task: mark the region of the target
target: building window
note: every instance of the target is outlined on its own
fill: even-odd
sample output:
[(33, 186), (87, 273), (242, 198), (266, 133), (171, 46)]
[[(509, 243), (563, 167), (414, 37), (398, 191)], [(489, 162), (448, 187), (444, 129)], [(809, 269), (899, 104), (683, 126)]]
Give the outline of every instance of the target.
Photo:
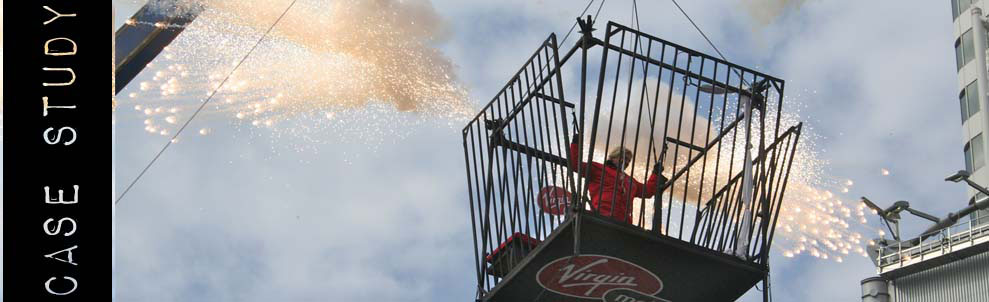
[(956, 68), (959, 70), (965, 65), (964, 56), (962, 49), (960, 46), (960, 39), (956, 40), (955, 44), (956, 64)]
[(977, 82), (973, 81), (965, 87), (959, 96), (962, 116), (962, 120), (963, 122), (972, 116), (979, 112), (980, 108), (979, 94), (978, 89)]
[(965, 164), (965, 168), (970, 174), (973, 170), (972, 165), (972, 156), (970, 143), (966, 143), (964, 147)]
[[(975, 55), (974, 44), (974, 39), (973, 34), (971, 29), (963, 34), (955, 43), (956, 63), (958, 71), (974, 59)], [(987, 39), (987, 47), (989, 47), (989, 39)]]
[(962, 90), (959, 96), (961, 111), (962, 122), (965, 122), (969, 118), (979, 112), (980, 108), (979, 94), (978, 89), (977, 82), (973, 81)]
[(971, 142), (972, 147), (973, 167), (973, 171), (978, 169), (985, 165), (985, 152), (984, 143), (980, 133), (974, 137)]
[(953, 17), (955, 19), (957, 19), (959, 12), (958, 1), (956, 0), (949, 0), (951, 1)]
[(967, 120), (969, 116), (968, 109), (968, 101), (966, 95), (966, 91), (963, 89), (959, 96), (961, 112), (961, 119), (963, 123)]
[(974, 39), (972, 30), (970, 29), (963, 34), (961, 38), (962, 39), (962, 43), (964, 55), (964, 61), (967, 63), (973, 60), (975, 51), (974, 48)]
[(975, 0), (950, 0), (952, 3), (952, 7), (953, 17), (956, 18), (962, 13), (963, 13), (968, 9), (970, 5)]
[(968, 101), (968, 108), (969, 118), (979, 112), (980, 108), (979, 94), (978, 87), (976, 81), (972, 81), (966, 88), (966, 93)]
[(959, 70), (965, 66), (966, 64), (974, 59), (974, 44), (973, 35), (971, 29), (966, 31), (955, 44), (956, 59), (957, 69)]
[(985, 152), (984, 143), (982, 140), (981, 134), (977, 135), (965, 145), (964, 150), (966, 170), (972, 173), (985, 165)]

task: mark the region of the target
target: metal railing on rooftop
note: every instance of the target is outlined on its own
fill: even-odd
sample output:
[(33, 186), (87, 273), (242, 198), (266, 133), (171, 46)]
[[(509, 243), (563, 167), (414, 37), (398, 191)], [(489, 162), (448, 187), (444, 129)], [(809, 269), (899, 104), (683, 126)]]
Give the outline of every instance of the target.
[(927, 237), (914, 247), (903, 244), (911, 240), (898, 242), (894, 245), (880, 246), (877, 259), (880, 269), (894, 269), (914, 264), (914, 260), (920, 262), (978, 244), (989, 238), (989, 216), (981, 216), (938, 231), (932, 234), (924, 234), (928, 236), (917, 236), (920, 238)]

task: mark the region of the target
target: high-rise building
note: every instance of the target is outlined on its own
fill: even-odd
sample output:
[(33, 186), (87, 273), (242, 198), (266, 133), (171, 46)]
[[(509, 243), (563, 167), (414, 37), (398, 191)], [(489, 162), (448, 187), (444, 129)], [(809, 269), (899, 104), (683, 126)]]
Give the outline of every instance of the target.
[[(980, 86), (979, 79), (979, 73), (985, 75), (987, 64), (985, 60), (987, 40), (985, 27), (974, 27), (976, 17), (972, 14), (983, 10), (980, 8), (989, 1), (979, 0), (950, 0), (952, 6), (954, 45), (958, 78), (958, 94), (962, 131), (961, 139), (962, 153), (965, 159), (965, 168), (972, 174), (971, 179), (977, 183), (984, 185), (989, 184), (989, 169), (984, 169), (989, 158), (986, 147), (989, 134), (983, 135), (989, 127), (989, 113), (985, 112), (989, 101), (986, 93), (989, 88)], [(981, 211), (971, 216), (978, 224), (989, 223), (989, 211)], [(983, 195), (975, 190), (970, 188), (967, 195), (970, 204)], [(977, 45), (976, 40), (984, 41), (981, 45)]]
[[(872, 242), (873, 255), (879, 276), (862, 280), (862, 298), (864, 302), (962, 301), (975, 302), (989, 302), (989, 218), (989, 211), (983, 210), (973, 213), (955, 223), (938, 222), (938, 226), (952, 225), (915, 238), (902, 238), (886, 239)], [(954, 27), (956, 66), (958, 75), (957, 94), (962, 127), (961, 144), (967, 173), (960, 173), (949, 178), (953, 181), (969, 180), (974, 182), (968, 189), (968, 205), (985, 200), (987, 196), (974, 187), (989, 185), (989, 175), (987, 147), (989, 142), (989, 62), (986, 58), (989, 47), (985, 12), (981, 8), (989, 4), (989, 0), (950, 0)], [(900, 213), (908, 209), (893, 207), (879, 213), (895, 225)], [(964, 203), (958, 202), (957, 207), (965, 207)], [(968, 212), (972, 207), (959, 212)]]

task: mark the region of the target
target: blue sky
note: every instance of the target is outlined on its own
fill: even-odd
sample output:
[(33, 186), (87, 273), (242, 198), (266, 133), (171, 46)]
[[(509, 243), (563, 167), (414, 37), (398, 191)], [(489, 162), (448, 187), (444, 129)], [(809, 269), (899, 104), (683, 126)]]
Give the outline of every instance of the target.
[[(465, 301), (474, 298), (474, 271), (459, 127), (438, 119), (414, 124), (400, 137), (385, 137), (373, 148), (359, 142), (333, 143), (340, 133), (326, 133), (316, 152), (295, 152), (291, 146), (309, 143), (298, 138), (243, 131), (225, 119), (204, 119), (191, 126), (215, 129), (208, 139), (190, 139), (175, 143), (117, 208), (117, 298), (122, 301)], [(956, 87), (950, 5), (945, 1), (851, 1), (821, 0), (791, 1), (777, 18), (762, 19), (749, 13), (754, 4), (780, 1), (731, 1), (695, 0), (681, 3), (729, 59), (787, 80), (787, 95), (800, 94), (801, 115), (813, 132), (825, 137), (817, 142), (833, 176), (856, 180), (848, 199), (864, 195), (884, 204), (901, 199), (939, 216), (964, 205), (964, 187), (941, 181), (946, 174), (964, 168)], [(436, 0), (431, 3), (446, 22), (450, 37), (437, 46), (457, 65), (457, 73), (477, 103), (488, 100), (550, 31), (563, 35), (587, 2), (538, 0), (470, 1)], [(868, 259), (853, 258), (840, 264), (807, 257), (791, 259), (775, 256), (772, 263), (774, 294), (778, 301), (858, 301), (860, 280), (876, 273)], [(167, 139), (143, 132), (140, 116), (124, 110), (118, 117), (118, 188), (131, 180)], [(643, 30), (692, 48), (714, 53), (668, 0), (639, 1)], [(628, 23), (631, 1), (611, 0), (606, 5), (600, 19)], [(121, 18), (137, 8), (129, 1), (116, 1)], [(905, 233), (915, 233), (924, 227), (920, 221), (905, 224)], [(741, 301), (757, 301), (762, 298), (753, 290)], [(891, 176), (879, 176), (881, 167), (891, 170)]]

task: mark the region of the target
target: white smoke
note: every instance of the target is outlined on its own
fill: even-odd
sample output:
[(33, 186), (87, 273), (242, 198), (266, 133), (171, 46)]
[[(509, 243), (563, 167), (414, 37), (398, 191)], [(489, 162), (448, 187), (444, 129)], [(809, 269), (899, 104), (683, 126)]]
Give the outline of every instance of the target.
[[(595, 144), (595, 157), (603, 156), (612, 149), (623, 146), (635, 153), (634, 165), (642, 165), (635, 170), (644, 172), (645, 165), (655, 163), (662, 151), (665, 137), (678, 139), (696, 146), (703, 147), (717, 135), (710, 127), (710, 121), (705, 117), (706, 113), (698, 113), (694, 100), (677, 91), (670, 92), (671, 88), (667, 83), (660, 83), (658, 95), (655, 83), (656, 78), (647, 78), (646, 90), (642, 91), (642, 80), (638, 79), (632, 82), (632, 92), (630, 96), (623, 89), (619, 89), (614, 107), (604, 101)], [(689, 154), (688, 148), (670, 143), (668, 146), (666, 162), (667, 166), (672, 165), (674, 160), (673, 154)], [(653, 126), (651, 116), (655, 110), (655, 123)], [(668, 125), (662, 124), (665, 119)], [(587, 125), (591, 125), (589, 120)]]
[[(399, 1), (395, 0), (366, 1), (354, 0), (300, 0), (286, 12), (291, 1), (249, 0), (236, 1), (220, 0), (179, 0), (160, 3), (153, 6), (165, 12), (177, 14), (199, 9), (205, 9), (185, 34), (195, 39), (191, 44), (175, 44), (174, 57), (181, 58), (191, 66), (209, 64), (210, 58), (225, 57), (232, 51), (242, 52), (244, 44), (254, 41), (285, 13), (271, 33), (270, 38), (238, 75), (242, 79), (251, 80), (241, 92), (262, 92), (269, 95), (283, 94), (296, 101), (285, 102), (302, 105), (296, 110), (319, 110), (319, 103), (360, 107), (371, 101), (389, 102), (402, 111), (426, 111), (438, 109), (433, 103), (454, 103), (458, 106), (467, 105), (466, 94), (459, 87), (452, 62), (434, 46), (448, 37), (448, 27), (428, 0)], [(230, 65), (222, 64), (213, 69), (222, 69)]]
[[(594, 162), (603, 162), (609, 150), (623, 146), (635, 154), (632, 163), (625, 172), (630, 173), (639, 181), (644, 183), (648, 178), (663, 149), (665, 137), (673, 138), (697, 147), (705, 147), (710, 143), (715, 143), (708, 156), (690, 167), (690, 172), (680, 177), (666, 194), (664, 201), (673, 200), (675, 208), (696, 205), (698, 201), (705, 202), (713, 195), (711, 185), (716, 178), (719, 184), (725, 184), (730, 177), (727, 167), (727, 159), (722, 160), (721, 169), (715, 174), (712, 163), (718, 155), (725, 156), (731, 153), (729, 148), (718, 149), (719, 144), (730, 145), (734, 144), (730, 136), (719, 142), (715, 142), (721, 122), (720, 109), (713, 114), (714, 121), (708, 119), (708, 109), (698, 110), (696, 100), (671, 87), (665, 83), (660, 83), (657, 91), (655, 77), (646, 78), (646, 90), (642, 89), (642, 79), (633, 80), (631, 95), (619, 88), (614, 106), (610, 105), (611, 95), (606, 96), (607, 101), (602, 101), (602, 109), (594, 146)], [(672, 178), (674, 169), (679, 171), (686, 167), (689, 160), (698, 156), (700, 152), (668, 142), (666, 154), (663, 164), (665, 177)], [(634, 200), (633, 205), (633, 221), (638, 221), (639, 208), (645, 206), (645, 227), (650, 228), (653, 198)], [(585, 121), (588, 136), (591, 131), (591, 119)], [(590, 142), (590, 137), (584, 136), (585, 151)], [(656, 124), (651, 124), (651, 116), (655, 110)], [(740, 172), (740, 165), (736, 166), (732, 174)], [(725, 121), (726, 125), (735, 120), (733, 116)], [(586, 158), (590, 154), (586, 150), (582, 158)], [(605, 91), (612, 91), (613, 87), (606, 87)], [(725, 111), (735, 113), (732, 107)], [(716, 97), (714, 102), (719, 103), (720, 97)], [(703, 178), (705, 187), (699, 185)], [(610, 132), (608, 127), (609, 119), (611, 124)], [(740, 157), (735, 161), (741, 163)]]
[[(458, 79), (453, 62), (436, 48), (448, 38), (449, 27), (428, 0), (384, 0), (370, 1), (348, 0), (299, 0), (289, 8), (291, 0), (159, 0), (153, 7), (171, 15), (201, 10), (197, 18), (141, 74), (149, 75), (130, 85), (117, 102), (125, 108), (132, 108), (146, 119), (142, 126), (150, 133), (165, 136), (175, 133), (181, 124), (201, 104), (197, 101), (216, 91), (215, 96), (198, 119), (226, 120), (253, 129), (261, 129), (272, 137), (285, 135), (302, 139), (308, 143), (293, 146), (298, 150), (316, 150), (316, 143), (349, 141), (363, 143), (371, 147), (386, 140), (409, 136), (416, 123), (466, 120), (476, 112), (465, 88)], [(231, 72), (256, 44), (250, 55), (237, 69)], [(271, 33), (258, 42), (274, 23)], [(132, 20), (132, 26), (149, 26)], [(200, 133), (211, 134), (207, 128)]]

